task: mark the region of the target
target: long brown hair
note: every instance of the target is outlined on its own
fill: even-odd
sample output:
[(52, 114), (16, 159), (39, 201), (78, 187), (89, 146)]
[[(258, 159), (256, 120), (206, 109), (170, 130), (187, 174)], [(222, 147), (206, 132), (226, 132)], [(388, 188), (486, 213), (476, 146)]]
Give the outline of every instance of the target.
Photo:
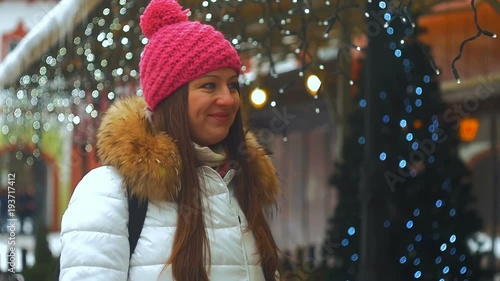
[[(165, 266), (172, 265), (172, 273), (175, 280), (180, 281), (209, 281), (207, 270), (210, 265), (205, 265), (205, 261), (210, 261), (210, 248), (202, 212), (202, 193), (199, 180), (196, 169), (199, 165), (196, 156), (189, 130), (188, 113), (188, 87), (185, 85), (159, 104), (153, 115), (152, 122), (155, 129), (168, 134), (176, 142), (181, 159), (181, 189), (177, 199), (178, 209), (178, 217), (171, 255)], [(253, 232), (257, 242), (257, 248), (261, 257), (261, 263), (266, 281), (274, 281), (278, 263), (278, 250), (265, 216), (264, 207), (259, 201), (254, 176), (251, 171), (249, 161), (253, 160), (247, 154), (241, 110), (239, 110), (226, 138), (222, 141), (228, 152), (228, 157), (233, 163), (237, 163), (238, 178), (235, 195), (248, 221), (248, 230)]]

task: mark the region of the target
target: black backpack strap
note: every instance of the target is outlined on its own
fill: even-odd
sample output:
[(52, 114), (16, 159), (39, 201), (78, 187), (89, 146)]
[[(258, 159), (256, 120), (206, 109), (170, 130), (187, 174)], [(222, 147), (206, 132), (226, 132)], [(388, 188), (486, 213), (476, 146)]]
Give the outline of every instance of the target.
[[(127, 191), (128, 206), (129, 216), (128, 231), (129, 235), (130, 257), (131, 257), (137, 245), (138, 240), (144, 224), (145, 219), (148, 206), (148, 201), (140, 204), (138, 198), (135, 196), (131, 196), (129, 192)], [(59, 281), (60, 271), (60, 256), (56, 262), (53, 279), (55, 281)]]
[(135, 196), (129, 194), (131, 193), (127, 191), (128, 205), (129, 217), (128, 230), (129, 236), (130, 258), (134, 252), (142, 230), (144, 223), (148, 206), (148, 202), (140, 203), (138, 198)]

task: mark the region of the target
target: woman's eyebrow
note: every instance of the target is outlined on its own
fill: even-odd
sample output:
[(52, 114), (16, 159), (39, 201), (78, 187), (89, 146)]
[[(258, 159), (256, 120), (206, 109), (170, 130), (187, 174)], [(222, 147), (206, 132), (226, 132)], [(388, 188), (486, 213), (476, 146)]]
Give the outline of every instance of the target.
[[(222, 78), (221, 76), (210, 74), (205, 75), (198, 78), (200, 79), (205, 78), (211, 78), (209, 77), (216, 78)], [(230, 79), (238, 78), (238, 75), (234, 75), (230, 77), (228, 78)]]

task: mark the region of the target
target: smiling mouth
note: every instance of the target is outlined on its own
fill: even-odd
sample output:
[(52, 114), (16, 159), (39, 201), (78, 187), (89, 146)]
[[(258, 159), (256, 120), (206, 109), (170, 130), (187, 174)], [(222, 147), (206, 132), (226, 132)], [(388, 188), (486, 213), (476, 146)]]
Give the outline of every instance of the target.
[(215, 119), (220, 121), (224, 121), (228, 119), (230, 116), (230, 114), (228, 113), (213, 113), (215, 114), (210, 114), (209, 116)]

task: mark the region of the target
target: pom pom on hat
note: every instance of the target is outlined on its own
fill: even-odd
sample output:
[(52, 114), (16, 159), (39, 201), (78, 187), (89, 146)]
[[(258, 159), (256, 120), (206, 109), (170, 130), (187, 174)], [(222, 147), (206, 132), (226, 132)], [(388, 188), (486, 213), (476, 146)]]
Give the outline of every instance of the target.
[(237, 52), (229, 41), (225, 39), (224, 35), (212, 26), (195, 21), (189, 21), (187, 17), (188, 10), (183, 11), (181, 6), (174, 0), (152, 0), (143, 13), (140, 25), (144, 34), (149, 40), (140, 59), (140, 78), (144, 99), (153, 112), (159, 103), (165, 99), (182, 86), (199, 77), (209, 72), (224, 68), (232, 68), (238, 75), (240, 72), (240, 59)]
[(143, 14), (140, 18), (140, 25), (144, 34), (147, 38), (151, 38), (158, 30), (165, 26), (185, 21), (189, 21), (187, 15), (190, 10), (182, 10), (182, 8), (177, 1), (173, 0), (152, 0), (145, 10)]

